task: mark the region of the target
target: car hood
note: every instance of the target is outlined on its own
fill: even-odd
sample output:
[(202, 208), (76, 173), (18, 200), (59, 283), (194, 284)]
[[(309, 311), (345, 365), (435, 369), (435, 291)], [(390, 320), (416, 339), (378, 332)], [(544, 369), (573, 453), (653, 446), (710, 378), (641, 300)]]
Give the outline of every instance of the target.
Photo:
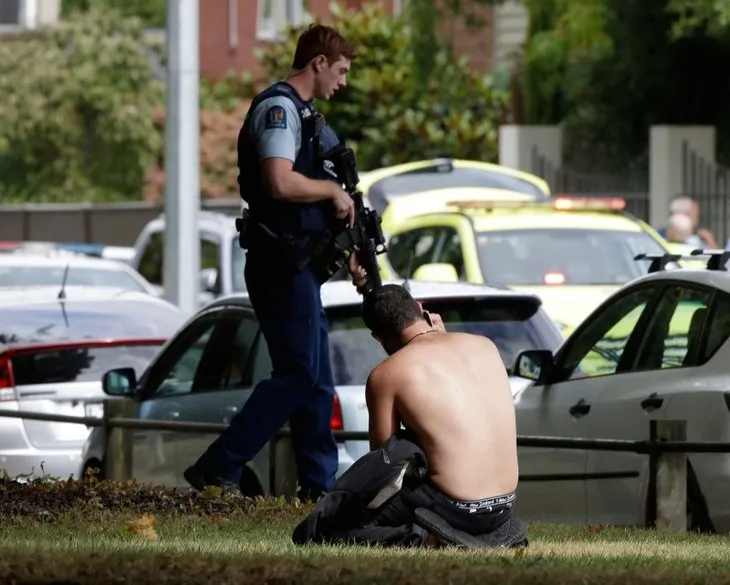
[(537, 294), (542, 300), (544, 309), (561, 330), (562, 335), (566, 337), (605, 300), (619, 289), (621, 285), (586, 285), (582, 286), (564, 285), (556, 286), (510, 286), (511, 289), (522, 292)]

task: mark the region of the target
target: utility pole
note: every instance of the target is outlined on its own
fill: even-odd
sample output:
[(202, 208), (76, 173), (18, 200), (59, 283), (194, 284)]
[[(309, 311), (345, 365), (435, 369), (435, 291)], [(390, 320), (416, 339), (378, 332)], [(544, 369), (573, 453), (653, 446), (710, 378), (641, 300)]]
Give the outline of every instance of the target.
[(186, 315), (191, 315), (198, 310), (200, 287), (200, 241), (197, 222), (200, 203), (199, 97), (199, 0), (167, 0), (166, 40), (168, 61), (167, 69), (165, 143), (165, 230), (163, 283), (166, 299), (178, 306)]

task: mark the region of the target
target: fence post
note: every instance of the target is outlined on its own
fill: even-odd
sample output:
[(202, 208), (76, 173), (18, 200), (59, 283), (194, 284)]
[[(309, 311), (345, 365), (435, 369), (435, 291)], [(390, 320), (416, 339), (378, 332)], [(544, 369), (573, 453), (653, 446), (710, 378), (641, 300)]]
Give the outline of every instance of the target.
[(136, 404), (133, 400), (124, 398), (104, 399), (104, 410), (103, 414), (104, 424), (104, 477), (109, 480), (121, 482), (125, 482), (132, 477), (132, 458), (133, 434), (132, 430), (115, 427), (108, 424), (111, 418), (134, 418)]
[[(687, 531), (687, 454), (683, 452), (650, 452), (649, 476), (650, 494), (648, 516), (650, 526), (654, 525), (658, 530), (667, 531)], [(650, 441), (655, 444), (664, 441), (675, 441), (682, 442), (686, 441), (686, 420), (650, 420)]]

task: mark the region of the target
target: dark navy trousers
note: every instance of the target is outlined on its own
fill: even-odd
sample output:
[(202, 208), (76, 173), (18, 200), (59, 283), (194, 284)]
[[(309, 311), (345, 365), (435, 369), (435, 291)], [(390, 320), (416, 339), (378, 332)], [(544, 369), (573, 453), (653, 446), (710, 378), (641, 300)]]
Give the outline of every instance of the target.
[(288, 420), (290, 425), (302, 499), (317, 499), (334, 484), (338, 463), (337, 446), (330, 427), (335, 392), (329, 353), (328, 322), (321, 302), (320, 284), (309, 269), (298, 271), (288, 268), (271, 258), (253, 257), (249, 251), (246, 262), (245, 278), (251, 303), (257, 316), (272, 362), (272, 376), (257, 385), (246, 403), (232, 419), (229, 425), (198, 460), (197, 465), (206, 472), (238, 483), (244, 465), (259, 453)]

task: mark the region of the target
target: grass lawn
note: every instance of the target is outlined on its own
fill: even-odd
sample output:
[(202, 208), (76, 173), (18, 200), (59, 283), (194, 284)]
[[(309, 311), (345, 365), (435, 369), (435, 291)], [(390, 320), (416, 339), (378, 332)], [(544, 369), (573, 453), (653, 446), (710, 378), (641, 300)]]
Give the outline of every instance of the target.
[(215, 494), (183, 494), (161, 488), (81, 482), (22, 484), (0, 480), (0, 584), (54, 583), (215, 584), (231, 583), (264, 584), (392, 583), (421, 585), (475, 583), (526, 584), (559, 584), (712, 583), (730, 582), (730, 537), (588, 527), (530, 525), (531, 547), (518, 551), (470, 552), (458, 550), (405, 550), (358, 547), (295, 547), (290, 541), (291, 528), (312, 508), (274, 499), (255, 501), (219, 497)]

